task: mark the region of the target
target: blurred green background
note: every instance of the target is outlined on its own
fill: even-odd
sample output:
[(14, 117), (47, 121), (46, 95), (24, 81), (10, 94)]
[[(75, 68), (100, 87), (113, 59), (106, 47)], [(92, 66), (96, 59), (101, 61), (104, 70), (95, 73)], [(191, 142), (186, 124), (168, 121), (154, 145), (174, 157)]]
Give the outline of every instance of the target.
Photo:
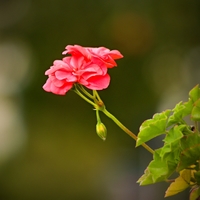
[[(135, 141), (123, 132), (109, 119), (102, 115), (102, 120), (108, 130), (107, 141), (103, 142), (96, 134), (95, 129), (96, 124), (95, 113), (92, 107), (72, 92), (67, 93), (66, 96), (57, 96), (43, 91), (42, 86), (48, 78), (43, 74), (52, 64), (55, 59), (62, 59), (61, 53), (68, 44), (76, 44), (95, 47), (104, 46), (111, 49), (118, 49), (125, 57), (117, 62), (119, 67), (108, 70), (112, 80), (109, 88), (99, 93), (104, 101), (108, 110), (134, 132), (137, 133), (140, 125), (144, 120), (150, 118), (156, 112), (172, 107), (181, 100), (187, 100), (188, 91), (199, 82), (200, 46), (200, 0), (170, 0), (166, 1), (152, 0), (71, 0), (0, 0), (0, 148), (0, 200), (145, 200), (159, 200), (164, 199), (164, 193), (169, 184), (165, 183), (140, 187), (136, 182), (141, 175), (151, 159), (151, 155), (140, 147), (135, 150)], [(188, 199), (188, 191), (168, 199)], [(152, 148), (158, 148), (161, 144), (160, 140), (153, 140), (150, 144)]]

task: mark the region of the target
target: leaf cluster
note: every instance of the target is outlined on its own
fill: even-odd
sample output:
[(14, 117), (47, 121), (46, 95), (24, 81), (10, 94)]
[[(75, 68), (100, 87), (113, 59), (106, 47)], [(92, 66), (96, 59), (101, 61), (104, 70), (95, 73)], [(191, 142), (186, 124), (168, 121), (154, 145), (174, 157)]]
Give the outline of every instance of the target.
[[(189, 98), (187, 102), (179, 102), (173, 109), (169, 109), (164, 111), (160, 113), (155, 114), (151, 119), (144, 121), (140, 127), (137, 141), (136, 146), (139, 146), (144, 143), (158, 136), (163, 135), (163, 146), (160, 148), (155, 150), (153, 156), (153, 160), (150, 162), (145, 171), (138, 181), (141, 185), (145, 185), (152, 184), (163, 181), (172, 182), (166, 192), (166, 197), (169, 196), (174, 195), (184, 190), (189, 187), (191, 187), (190, 200), (196, 200), (200, 195), (200, 134), (198, 128), (198, 123), (200, 120), (200, 89), (198, 84), (189, 92)], [(170, 177), (175, 174), (179, 174), (177, 178), (170, 180)], [(189, 125), (187, 121), (186, 123), (186, 118), (189, 118)]]

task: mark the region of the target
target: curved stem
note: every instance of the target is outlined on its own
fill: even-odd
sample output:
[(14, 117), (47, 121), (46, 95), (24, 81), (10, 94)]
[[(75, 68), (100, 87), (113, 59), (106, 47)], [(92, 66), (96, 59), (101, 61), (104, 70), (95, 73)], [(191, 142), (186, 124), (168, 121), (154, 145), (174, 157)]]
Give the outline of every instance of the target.
[(89, 97), (89, 98), (94, 99), (94, 96), (90, 94), (90, 93), (86, 91), (84, 87), (81, 85), (77, 85), (77, 87), (79, 87), (81, 91)]
[[(122, 124), (118, 119), (105, 109), (101, 110), (104, 114), (114, 121), (119, 127), (131, 137), (136, 141), (137, 140), (137, 136)], [(150, 148), (147, 144), (143, 143), (142, 146), (148, 151), (153, 154), (154, 154), (154, 150)]]
[(76, 86), (75, 85), (75, 89), (73, 91), (86, 101), (90, 104), (94, 106), (96, 109), (97, 105), (86, 97), (78, 90)]
[[(93, 95), (92, 95), (85, 90), (82, 86), (78, 86), (76, 84), (73, 91), (77, 94), (87, 102), (92, 105), (93, 105), (96, 110), (97, 119), (100, 120), (99, 111), (102, 111), (105, 115), (111, 119), (125, 132), (136, 141), (137, 141), (137, 136), (122, 124), (116, 117), (106, 110), (105, 106), (98, 93), (96, 90), (93, 90)], [(150, 148), (147, 144), (143, 143), (142, 146), (148, 151), (153, 154), (154, 154), (154, 150)], [(86, 95), (90, 98), (94, 100), (94, 102), (89, 99), (81, 93), (78, 89), (78, 88)]]
[(93, 94), (96, 98), (97, 97), (98, 100), (102, 102), (102, 101), (97, 91), (95, 90), (93, 90)]

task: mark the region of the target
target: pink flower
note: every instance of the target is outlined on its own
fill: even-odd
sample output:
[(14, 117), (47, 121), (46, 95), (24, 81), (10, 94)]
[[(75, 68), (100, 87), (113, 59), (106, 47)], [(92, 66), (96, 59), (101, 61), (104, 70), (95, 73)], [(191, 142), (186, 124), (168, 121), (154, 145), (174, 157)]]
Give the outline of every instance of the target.
[(115, 60), (118, 59), (122, 58), (124, 56), (117, 50), (110, 50), (104, 47), (95, 48), (89, 47), (84, 47), (77, 45), (67, 45), (65, 49), (67, 49), (62, 53), (65, 54), (70, 54), (73, 56), (82, 56), (86, 58), (84, 59), (91, 60), (98, 59), (104, 62), (108, 68), (113, 68), (111, 67), (117, 66)]
[(81, 84), (89, 89), (94, 90), (101, 90), (107, 88), (110, 82), (110, 77), (107, 73), (108, 68), (113, 68), (111, 67), (117, 66), (115, 60), (123, 57), (119, 51), (115, 50), (110, 50), (104, 47), (95, 48), (89, 47), (84, 47), (77, 45), (68, 45), (63, 53), (64, 54), (71, 54), (71, 56), (66, 57), (61, 60), (56, 60), (50, 68), (44, 73), (49, 76), (46, 82), (43, 86), (43, 89), (48, 92), (51, 92), (56, 94), (63, 95), (71, 89), (75, 83)]
[(62, 60), (58, 60), (54, 61), (53, 66), (44, 73), (49, 76), (46, 82), (43, 87), (44, 91), (55, 93), (53, 94), (63, 95), (72, 88), (74, 83), (78, 83), (92, 90), (101, 90), (107, 88), (110, 82), (110, 77), (107, 73), (107, 68), (103, 61), (95, 60), (88, 60), (83, 56), (77, 55), (79, 54), (75, 54), (72, 56), (66, 57)]

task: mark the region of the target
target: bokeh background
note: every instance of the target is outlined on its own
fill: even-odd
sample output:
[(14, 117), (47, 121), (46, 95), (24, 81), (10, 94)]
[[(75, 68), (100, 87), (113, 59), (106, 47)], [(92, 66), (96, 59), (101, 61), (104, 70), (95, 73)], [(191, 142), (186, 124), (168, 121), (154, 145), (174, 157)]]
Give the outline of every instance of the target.
[[(181, 100), (187, 100), (188, 91), (199, 82), (200, 68), (200, 0), (170, 0), (166, 1), (154, 0), (61, 0), (0, 0), (0, 200), (7, 200), (145, 200), (159, 200), (164, 199), (164, 193), (169, 184), (165, 183), (140, 187), (136, 182), (141, 175), (151, 159), (151, 155), (140, 147), (135, 150), (135, 141), (123, 132), (109, 119), (102, 115), (102, 122), (107, 126), (108, 135), (105, 143), (96, 135), (95, 128), (96, 124), (95, 113), (92, 107), (72, 92), (67, 93), (66, 96), (57, 96), (43, 91), (42, 86), (48, 78), (43, 74), (52, 64), (53, 60), (62, 58), (61, 53), (68, 44), (76, 44), (95, 47), (102, 46), (120, 50), (125, 57), (118, 61), (118, 67), (109, 71), (112, 78), (109, 88), (100, 92), (108, 110), (134, 132), (137, 133), (140, 125), (144, 120), (150, 118), (156, 112), (172, 107)], [(188, 199), (188, 191), (168, 199)], [(158, 148), (162, 143), (154, 139), (150, 144), (154, 148)]]

